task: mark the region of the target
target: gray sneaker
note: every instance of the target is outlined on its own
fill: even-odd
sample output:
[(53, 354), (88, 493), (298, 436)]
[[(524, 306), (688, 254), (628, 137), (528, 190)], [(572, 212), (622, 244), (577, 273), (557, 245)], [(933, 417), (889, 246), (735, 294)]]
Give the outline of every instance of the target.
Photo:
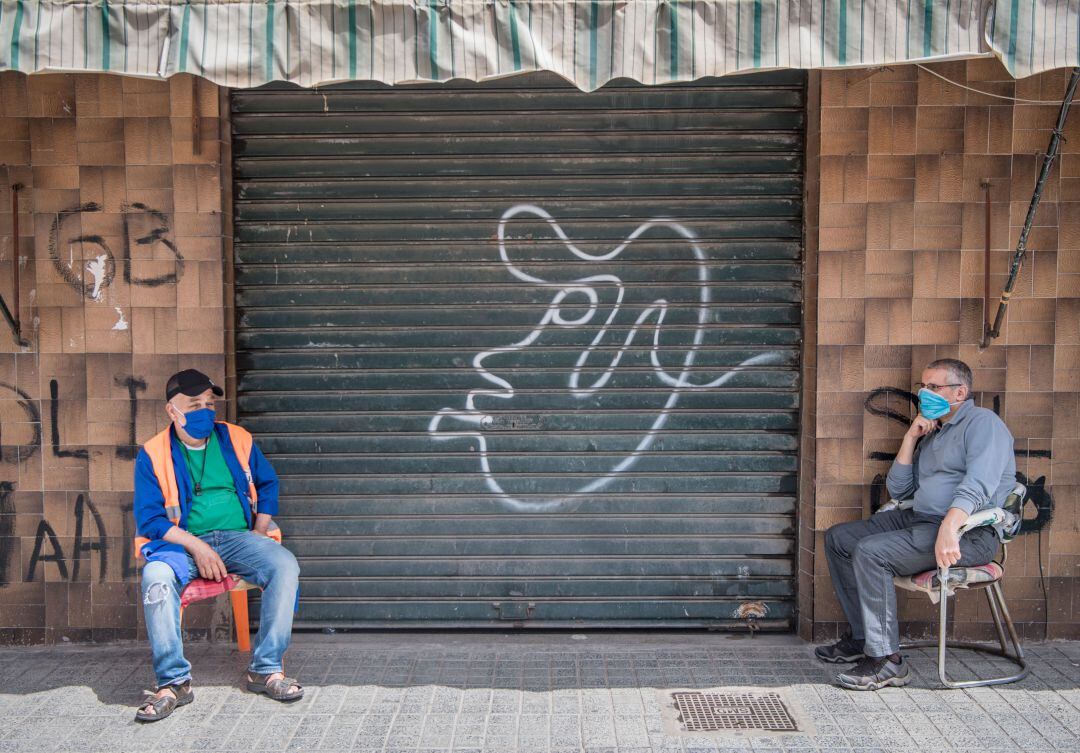
[(911, 680), (910, 668), (902, 656), (899, 662), (893, 662), (887, 657), (867, 657), (850, 670), (838, 674), (836, 678), (837, 685), (852, 690), (878, 690), (888, 686), (900, 687), (908, 684)]
[(856, 641), (848, 632), (840, 640), (832, 644), (815, 648), (814, 654), (819, 660), (830, 663), (858, 662), (864, 658), (863, 641)]

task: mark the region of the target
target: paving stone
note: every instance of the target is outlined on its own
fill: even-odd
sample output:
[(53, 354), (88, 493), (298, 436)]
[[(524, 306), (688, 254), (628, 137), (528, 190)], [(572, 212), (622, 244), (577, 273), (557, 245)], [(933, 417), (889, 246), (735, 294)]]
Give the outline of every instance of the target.
[[(830, 685), (836, 669), (816, 663), (809, 648), (791, 638), (759, 639), (729, 649), (724, 635), (687, 638), (589, 635), (585, 646), (562, 636), (504, 636), (457, 638), (452, 635), (436, 638), (401, 635), (344, 639), (296, 637), (289, 665), (309, 690), (302, 702), (285, 705), (243, 691), (239, 682), (247, 658), (224, 645), (196, 644), (190, 647), (197, 685), (196, 703), (153, 725), (137, 726), (131, 717), (141, 689), (152, 685), (145, 645), (0, 649), (0, 753), (156, 753), (203, 750), (213, 753), (260, 753), (271, 750), (384, 753), (710, 753), (842, 750), (846, 753), (913, 753), (936, 749), (953, 753), (1043, 753), (1080, 750), (1080, 643), (1037, 644), (1030, 650), (1032, 673), (1022, 684), (948, 692), (938, 688), (933, 652), (917, 651), (909, 655), (917, 679), (910, 687), (873, 693), (852, 693)], [(755, 736), (672, 734), (670, 690), (756, 686), (784, 689), (815, 725), (814, 734)], [(967, 657), (954, 663), (958, 674), (1000, 671), (999, 662)]]

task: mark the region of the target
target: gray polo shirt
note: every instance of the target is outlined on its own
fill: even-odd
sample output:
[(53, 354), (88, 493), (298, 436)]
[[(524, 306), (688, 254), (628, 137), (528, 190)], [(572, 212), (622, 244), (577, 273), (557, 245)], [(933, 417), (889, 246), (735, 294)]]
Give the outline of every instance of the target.
[(925, 515), (943, 517), (953, 506), (970, 514), (988, 507), (1001, 506), (1016, 484), (1016, 471), (1012, 436), (1005, 424), (993, 411), (975, 406), (973, 400), (967, 400), (943, 426), (923, 438), (917, 447), (911, 466), (895, 461), (888, 474), (886, 485), (891, 497), (898, 500), (914, 498), (914, 512)]

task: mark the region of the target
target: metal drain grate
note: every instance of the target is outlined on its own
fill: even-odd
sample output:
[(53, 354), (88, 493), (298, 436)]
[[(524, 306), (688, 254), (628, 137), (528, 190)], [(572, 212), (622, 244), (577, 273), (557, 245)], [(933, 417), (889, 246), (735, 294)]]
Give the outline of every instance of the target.
[(798, 732), (797, 723), (779, 695), (775, 693), (738, 694), (730, 693), (678, 692), (672, 694), (679, 720), (687, 732), (701, 732), (725, 730), (757, 730), (781, 732)]

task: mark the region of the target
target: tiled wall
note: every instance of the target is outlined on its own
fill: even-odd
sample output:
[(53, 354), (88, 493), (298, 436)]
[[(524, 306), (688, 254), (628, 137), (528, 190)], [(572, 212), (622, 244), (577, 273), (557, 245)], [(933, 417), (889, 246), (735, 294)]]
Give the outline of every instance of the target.
[[(219, 380), (224, 376), (221, 153), (218, 87), (180, 75), (167, 83), (101, 75), (35, 75), (1, 73), (0, 92), (0, 294), (11, 309), (14, 303), (12, 184), (23, 185), (18, 194), (21, 345), (5, 320), (0, 326), (0, 643), (135, 637), (141, 618), (131, 543), (133, 525), (130, 511), (134, 449), (165, 424), (163, 382), (180, 367), (197, 367)], [(184, 616), (189, 628), (211, 624), (210, 606)]]
[[(876, 480), (889, 466), (871, 454), (895, 452), (905, 426), (880, 412), (911, 413), (909, 400), (885, 387), (909, 390), (927, 360), (957, 355), (975, 366), (979, 403), (997, 407), (1017, 438), (1018, 467), (1035, 489), (1042, 514), (1010, 548), (1006, 594), (1028, 637), (1042, 637), (1045, 613), (1039, 563), (1046, 575), (1050, 637), (1080, 635), (1080, 526), (1080, 113), (1074, 113), (1030, 241), (1031, 249), (1001, 339), (981, 351), (984, 183), (991, 189), (991, 289), (1000, 291), (1057, 107), (1009, 103), (960, 90), (913, 66), (880, 71), (824, 72), (810, 76), (807, 152), (804, 397), (799, 551), (800, 633), (809, 638), (835, 635), (842, 623), (820, 547), (828, 525), (867, 515)], [(0, 643), (133, 637), (141, 620), (130, 548), (132, 448), (164, 424), (163, 381), (178, 368), (193, 366), (224, 378), (229, 265), (228, 188), (222, 192), (222, 164), (228, 165), (217, 87), (182, 76), (165, 83), (91, 75), (3, 75), (0, 87), (0, 296), (13, 303), (11, 184), (18, 184), (22, 346), (4, 320), (0, 329)], [(980, 61), (933, 66), (952, 80), (1007, 96), (1053, 100), (1065, 89), (1063, 72), (1014, 83), (995, 62)], [(971, 634), (985, 634), (990, 617), (979, 596), (969, 595), (959, 601), (958, 622)], [(927, 599), (904, 597), (903, 616), (912, 632), (925, 632), (932, 614)], [(188, 627), (226, 629), (223, 600), (185, 615)], [(198, 110), (199, 149), (193, 148), (194, 110)]]
[[(822, 547), (824, 531), (832, 524), (865, 516), (890, 463), (874, 453), (895, 453), (906, 426), (885, 413), (912, 414), (908, 397), (879, 388), (911, 389), (925, 363), (937, 357), (959, 357), (974, 367), (977, 404), (998, 410), (1016, 438), (1017, 468), (1030, 482), (1042, 513), (1009, 548), (1005, 594), (1027, 637), (1055, 637), (1080, 637), (1080, 412), (1080, 111), (1069, 117), (1061, 158), (1050, 177), (1028, 244), (1031, 251), (1018, 282), (1001, 337), (982, 350), (985, 185), (991, 202), (991, 296), (999, 296), (1059, 106), (1013, 103), (964, 90), (912, 65), (880, 71), (821, 72), (819, 223), (817, 230), (816, 427), (814, 634), (823, 639), (842, 629), (842, 616), (832, 591)], [(995, 60), (935, 64), (931, 69), (961, 84), (1008, 97), (1060, 101), (1067, 82), (1067, 70), (1013, 82)], [(956, 621), (967, 634), (986, 635), (991, 618), (983, 596), (975, 594), (960, 598)], [(926, 597), (904, 596), (902, 619), (913, 634), (926, 632), (933, 614)]]

